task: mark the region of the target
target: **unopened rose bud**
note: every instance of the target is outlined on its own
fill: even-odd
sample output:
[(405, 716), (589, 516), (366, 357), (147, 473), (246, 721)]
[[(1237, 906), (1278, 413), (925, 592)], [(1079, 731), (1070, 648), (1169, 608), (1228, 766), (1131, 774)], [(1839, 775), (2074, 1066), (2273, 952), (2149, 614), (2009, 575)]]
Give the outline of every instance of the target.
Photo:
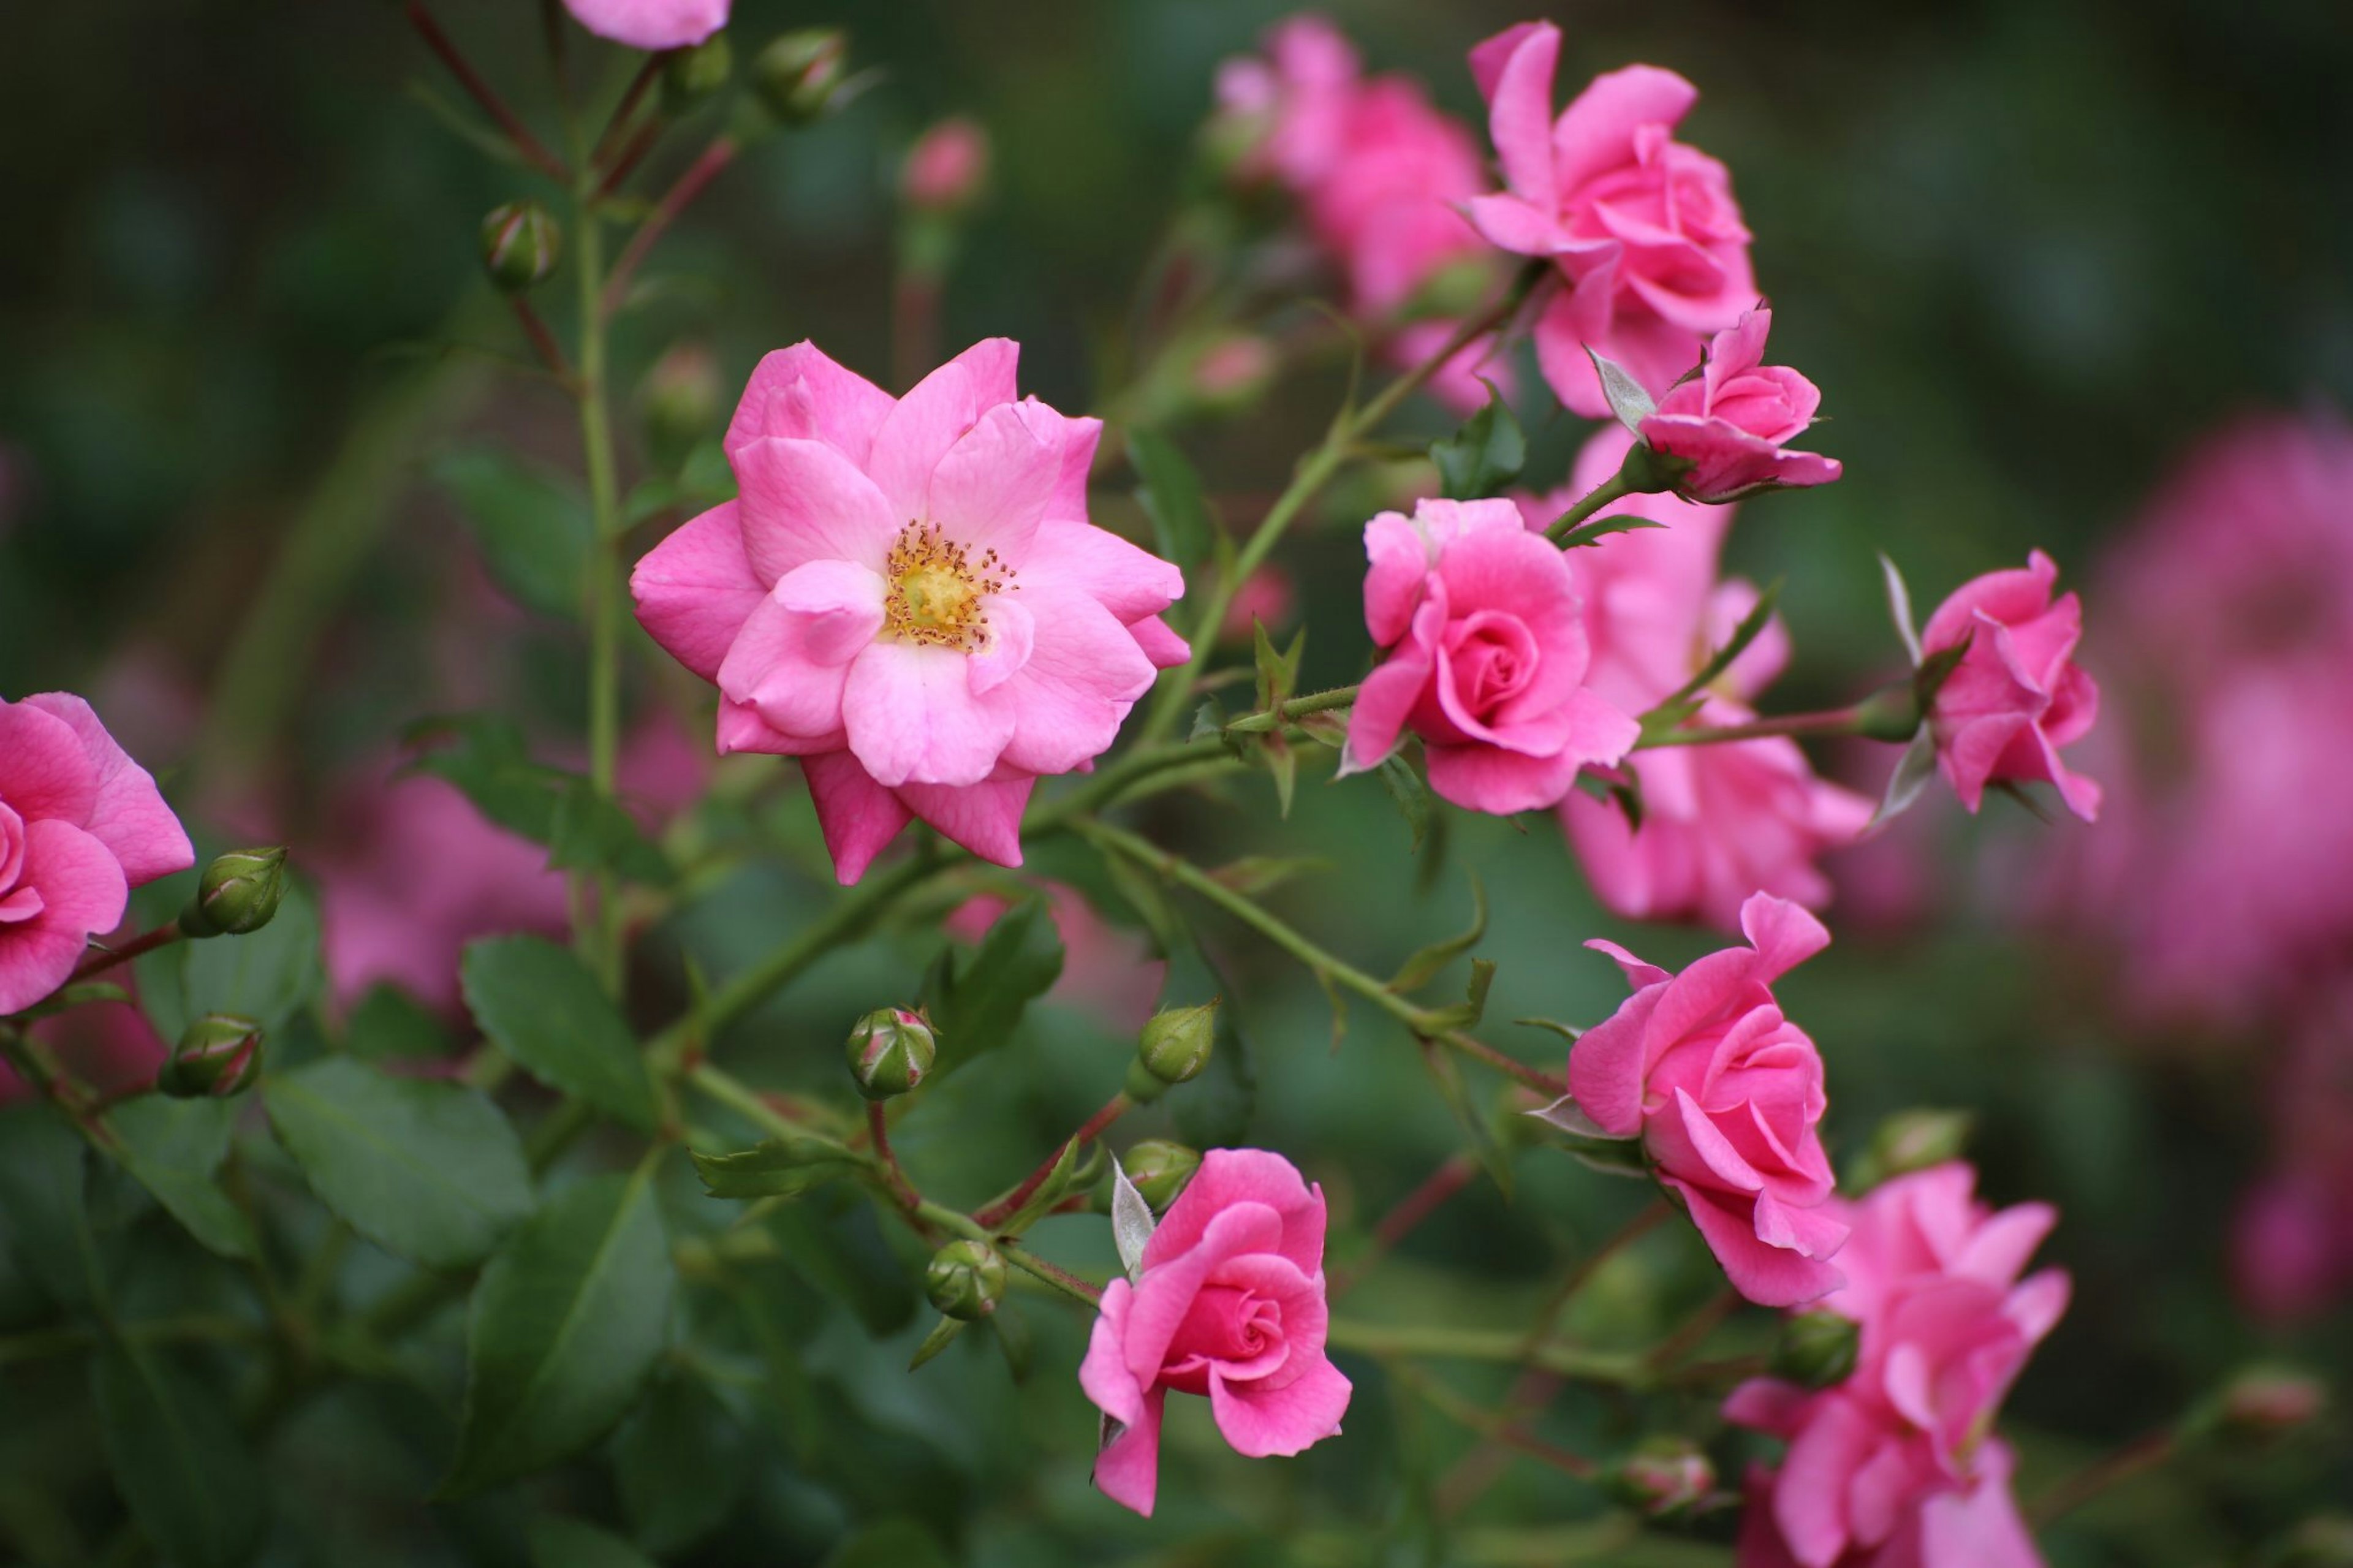
[(725, 31), (713, 34), (700, 45), (673, 50), (663, 60), (661, 82), (662, 105), (666, 112), (678, 116), (724, 89), (732, 73), (732, 49)]
[(286, 850), (281, 847), (234, 850), (214, 858), (204, 872), (197, 893), (179, 917), (181, 932), (192, 938), (247, 934), (265, 927), (274, 918), (284, 897)]
[(648, 442), (663, 459), (673, 464), (682, 460), (695, 445), (716, 432), (723, 409), (723, 394), (717, 362), (710, 350), (698, 342), (675, 345), (656, 362), (642, 386)]
[(1898, 1175), (1919, 1171), (1957, 1159), (1965, 1152), (1974, 1120), (1967, 1111), (1925, 1109), (1899, 1112), (1883, 1119), (1875, 1130), (1863, 1160), (1875, 1184)]
[(918, 211), (943, 214), (963, 211), (975, 204), (985, 192), (992, 153), (987, 133), (976, 121), (961, 116), (942, 121), (921, 134), (905, 158), (901, 175), (901, 194), (908, 206)]
[(2268, 1437), (2288, 1433), (2309, 1424), (2322, 1414), (2327, 1404), (2326, 1389), (2316, 1378), (2292, 1368), (2253, 1368), (2233, 1378), (2221, 1394), (2217, 1413), (2221, 1428), (2228, 1433), (2253, 1437)]
[(1236, 410), (1250, 405), (1268, 388), (1279, 366), (1279, 356), (1271, 342), (1260, 334), (1237, 332), (1221, 336), (1208, 345), (1193, 362), (1188, 377), (1193, 395), (1202, 406), (1216, 410)]
[(262, 1058), (262, 1032), (258, 1023), (247, 1017), (214, 1013), (200, 1017), (189, 1026), (157, 1076), (156, 1089), (172, 1099), (229, 1098), (248, 1089), (259, 1073)]
[[(1136, 1069), (1129, 1074), (1129, 1092), (1136, 1099), (1149, 1100), (1166, 1088), (1190, 1080), (1207, 1066), (1214, 1045), (1217, 1002), (1204, 1005), (1165, 1010), (1149, 1019), (1139, 1035)], [(1136, 1094), (1138, 1085), (1147, 1082), (1152, 1086), (1147, 1093)]]
[(847, 37), (839, 28), (803, 28), (781, 35), (764, 48), (754, 60), (750, 72), (753, 88), (774, 117), (786, 125), (805, 125), (821, 119), (839, 100), (847, 66)]
[(1121, 1164), (1132, 1185), (1155, 1213), (1165, 1211), (1183, 1191), (1201, 1164), (1200, 1153), (1175, 1142), (1155, 1139), (1135, 1143), (1122, 1158)]
[(536, 201), (519, 201), (500, 205), (486, 216), (480, 229), (481, 254), (486, 270), (496, 287), (508, 293), (524, 293), (547, 279), (554, 271), (561, 251), (561, 231), (552, 215)]
[(987, 1243), (972, 1239), (960, 1239), (945, 1245), (929, 1260), (924, 1282), (931, 1303), (946, 1317), (972, 1321), (993, 1313), (1004, 1292), (1008, 1274), (1003, 1256)]
[(936, 1056), (936, 1040), (928, 1020), (921, 1012), (885, 1007), (863, 1016), (853, 1028), (846, 1045), (846, 1058), (860, 1093), (870, 1100), (883, 1100), (910, 1092), (930, 1072)]
[(1859, 1345), (1859, 1327), (1853, 1321), (1824, 1308), (1792, 1315), (1784, 1321), (1781, 1337), (1770, 1357), (1769, 1369), (1773, 1375), (1809, 1388), (1825, 1388), (1845, 1381), (1855, 1370)]
[(1705, 1499), (1715, 1488), (1716, 1477), (1714, 1465), (1706, 1454), (1686, 1437), (1657, 1437), (1647, 1440), (1607, 1473), (1606, 1485), (1618, 1499), (1648, 1517), (1659, 1518), (1686, 1511)]

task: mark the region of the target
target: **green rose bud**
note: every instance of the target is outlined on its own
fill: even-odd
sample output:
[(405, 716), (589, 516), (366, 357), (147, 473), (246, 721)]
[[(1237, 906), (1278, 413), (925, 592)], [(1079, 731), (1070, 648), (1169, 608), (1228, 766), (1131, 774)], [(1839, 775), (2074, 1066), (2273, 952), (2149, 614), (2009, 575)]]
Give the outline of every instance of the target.
[(247, 934), (267, 926), (278, 911), (286, 889), (285, 864), (288, 852), (281, 847), (234, 850), (215, 858), (204, 871), (197, 894), (179, 917), (182, 932), (193, 938)]
[(2327, 1405), (2327, 1391), (2316, 1379), (2294, 1368), (2261, 1367), (2248, 1369), (2232, 1380), (2221, 1392), (2215, 1411), (2220, 1429), (2231, 1435), (2259, 1439), (2281, 1436), (2306, 1426), (2320, 1416)]
[(760, 52), (751, 68), (751, 81), (761, 100), (776, 119), (786, 125), (806, 125), (820, 119), (840, 102), (847, 61), (847, 37), (839, 29), (818, 27), (795, 30), (779, 36)]
[(1165, 1010), (1149, 1019), (1139, 1035), (1137, 1060), (1145, 1071), (1161, 1085), (1172, 1086), (1190, 1080), (1207, 1066), (1214, 1045), (1217, 1002), (1202, 1005)]
[(1201, 1164), (1201, 1154), (1187, 1146), (1170, 1141), (1155, 1139), (1135, 1143), (1120, 1162), (1132, 1185), (1155, 1213), (1165, 1212), (1181, 1194)]
[(663, 110), (673, 116), (683, 113), (724, 89), (732, 74), (732, 50), (725, 31), (714, 33), (701, 45), (671, 51), (663, 61), (661, 89)]
[(1965, 1152), (1974, 1119), (1965, 1111), (1926, 1109), (1898, 1112), (1881, 1121), (1860, 1163), (1859, 1184), (1866, 1188), (1892, 1178), (1951, 1161)]
[(846, 1059), (861, 1094), (870, 1100), (883, 1100), (909, 1092), (930, 1072), (936, 1057), (935, 1037), (927, 1018), (919, 1011), (884, 1007), (863, 1016), (853, 1028), (846, 1045)]
[(942, 1247), (928, 1263), (925, 1278), (926, 1291), (933, 1305), (946, 1317), (970, 1321), (993, 1314), (1007, 1285), (1008, 1270), (1004, 1258), (986, 1242), (962, 1238)]
[(508, 293), (523, 293), (545, 280), (556, 268), (561, 247), (561, 232), (553, 216), (538, 202), (519, 200), (496, 208), (484, 219), (480, 235), (483, 264), (494, 286)]
[(248, 1088), (259, 1074), (262, 1058), (262, 1031), (254, 1020), (232, 1015), (214, 1014), (202, 1016), (190, 1025), (157, 1076), (156, 1089), (165, 1096), (181, 1099), (232, 1097)]
[(1769, 1360), (1771, 1374), (1815, 1390), (1844, 1382), (1854, 1371), (1859, 1349), (1859, 1328), (1853, 1321), (1824, 1308), (1792, 1315), (1784, 1321), (1781, 1337)]
[(1605, 1487), (1618, 1500), (1651, 1519), (1684, 1513), (1704, 1500), (1715, 1487), (1715, 1470), (1708, 1456), (1688, 1438), (1669, 1436), (1647, 1439), (1605, 1475)]

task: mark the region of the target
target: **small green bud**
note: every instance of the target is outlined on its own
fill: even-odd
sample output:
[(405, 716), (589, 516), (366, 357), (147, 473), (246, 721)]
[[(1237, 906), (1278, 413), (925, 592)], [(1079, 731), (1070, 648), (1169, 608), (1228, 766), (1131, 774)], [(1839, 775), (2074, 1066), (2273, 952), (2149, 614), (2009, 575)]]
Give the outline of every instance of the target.
[(1688, 1511), (1707, 1498), (1715, 1486), (1715, 1468), (1707, 1455), (1687, 1437), (1665, 1436), (1649, 1438), (1605, 1474), (1605, 1486), (1618, 1500), (1650, 1518), (1662, 1518)]
[(1896, 1176), (1922, 1170), (1958, 1158), (1965, 1151), (1974, 1121), (1968, 1112), (1935, 1109), (1920, 1109), (1895, 1113), (1883, 1119), (1875, 1130), (1861, 1164), (1869, 1175), (1868, 1186)]
[(2229, 1435), (2256, 1439), (2278, 1436), (2303, 1427), (2317, 1418), (2327, 1406), (2327, 1390), (2316, 1379), (2295, 1368), (2254, 1367), (2236, 1375), (2222, 1390), (2214, 1411), (2220, 1430)]
[(1619, 477), (1630, 491), (1636, 493), (1666, 493), (1675, 491), (1694, 467), (1692, 460), (1658, 451), (1645, 442), (1638, 440), (1633, 444), (1622, 464)]
[(931, 1070), (936, 1057), (936, 1039), (927, 1018), (919, 1011), (886, 1007), (864, 1016), (852, 1029), (846, 1045), (846, 1059), (861, 1095), (879, 1101), (912, 1091)]
[(279, 910), (286, 890), (285, 864), (288, 852), (281, 847), (232, 850), (215, 858), (203, 873), (198, 892), (180, 916), (179, 924), (184, 934), (195, 938), (248, 934), (268, 925)]
[(1781, 1336), (1770, 1358), (1769, 1369), (1773, 1375), (1812, 1389), (1826, 1388), (1844, 1381), (1854, 1372), (1859, 1348), (1859, 1327), (1853, 1321), (1825, 1308), (1790, 1315), (1784, 1322)]
[(787, 126), (814, 123), (836, 106), (843, 84), (847, 62), (847, 37), (840, 29), (818, 27), (794, 30), (779, 36), (760, 52), (751, 68), (751, 81), (761, 100), (776, 119)]
[(181, 1099), (231, 1097), (246, 1089), (259, 1074), (262, 1058), (262, 1031), (254, 1020), (232, 1015), (212, 1014), (198, 1018), (186, 1028), (170, 1058), (158, 1072), (156, 1089), (167, 1097)]
[(1156, 1014), (1144, 1026), (1138, 1039), (1138, 1060), (1145, 1071), (1163, 1085), (1172, 1086), (1190, 1080), (1206, 1067), (1214, 1047), (1217, 1002), (1198, 1006), (1169, 1009)]
[(700, 343), (679, 343), (662, 354), (647, 374), (641, 392), (648, 442), (662, 461), (674, 468), (685, 458), (697, 443), (717, 434), (724, 411), (724, 395), (717, 363), (711, 349)]
[(1165, 1212), (1187, 1186), (1202, 1163), (1199, 1152), (1172, 1141), (1154, 1139), (1137, 1142), (1122, 1158), (1121, 1164), (1132, 1185), (1155, 1213)]
[(732, 49), (725, 31), (714, 33), (701, 45), (672, 50), (662, 60), (661, 96), (664, 111), (673, 116), (682, 114), (723, 89), (732, 76)]
[(993, 1314), (1007, 1285), (1008, 1268), (1002, 1255), (986, 1242), (961, 1238), (944, 1247), (929, 1260), (924, 1281), (931, 1303), (946, 1317), (969, 1321)]
[(484, 218), (480, 235), (483, 263), (493, 284), (506, 293), (522, 293), (544, 281), (555, 270), (561, 248), (561, 231), (555, 220), (543, 205), (534, 201), (517, 201), (496, 207)]
[(1863, 736), (1889, 742), (1908, 742), (1918, 731), (1924, 718), (1924, 708), (1913, 680), (1907, 679), (1886, 686), (1864, 700), (1856, 710), (1856, 731)]

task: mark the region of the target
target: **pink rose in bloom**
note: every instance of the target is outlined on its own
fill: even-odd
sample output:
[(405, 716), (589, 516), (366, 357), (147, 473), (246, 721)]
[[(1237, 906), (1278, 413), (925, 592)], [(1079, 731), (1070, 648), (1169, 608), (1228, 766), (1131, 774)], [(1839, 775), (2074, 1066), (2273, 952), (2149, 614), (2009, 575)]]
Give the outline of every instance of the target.
[(1653, 450), (1694, 465), (1676, 483), (1677, 492), (1694, 501), (1717, 504), (1765, 488), (1812, 486), (1838, 479), (1842, 470), (1837, 460), (1785, 447), (1811, 425), (1820, 400), (1817, 387), (1792, 368), (1762, 364), (1771, 318), (1769, 310), (1759, 308), (1744, 313), (1736, 326), (1714, 336), (1700, 376), (1672, 387), (1641, 425), (1641, 436)]
[(1490, 129), (1507, 189), (1470, 202), (1469, 217), (1490, 241), (1505, 251), (1555, 261), (1563, 283), (1535, 328), (1538, 356), (1546, 379), (1571, 410), (1596, 418), (1609, 411), (1586, 347), (1622, 364), (1655, 398), (1698, 362), (1706, 335), (1733, 327), (1758, 298), (1747, 252), (1749, 239), (1723, 164), (1672, 137), (1698, 95), (1692, 84), (1671, 71), (1640, 64), (1599, 77), (1555, 121), (1550, 109), (1561, 33), (1549, 22), (1510, 27), (1471, 51), (1471, 67), (1490, 108)]
[(1848, 1228), (1830, 1204), (1834, 1178), (1817, 1131), (1827, 1106), (1822, 1062), (1811, 1039), (1784, 1017), (1769, 989), (1772, 982), (1829, 944), (1829, 934), (1815, 918), (1795, 903), (1759, 892), (1746, 902), (1741, 918), (1749, 946), (1715, 952), (1674, 976), (1604, 941), (1587, 943), (1619, 962), (1636, 991), (1611, 1018), (1588, 1030), (1571, 1049), (1568, 1066), (1570, 1094), (1586, 1117), (1611, 1137), (1641, 1137), (1662, 1185), (1683, 1204), (1735, 1288), (1749, 1300), (1768, 1306), (1795, 1306), (1838, 1288), (1846, 1277), (1828, 1261), (1847, 1239)]
[(1819, 1303), (1858, 1322), (1858, 1366), (1846, 1382), (1820, 1393), (1767, 1378), (1741, 1385), (1724, 1406), (1726, 1419), (1789, 1440), (1780, 1470), (1758, 1476), (1739, 1560), (1743, 1568), (2034, 1568), (2042, 1563), (2009, 1495), (2010, 1452), (1988, 1436), (2000, 1403), (2031, 1351), (2064, 1312), (2070, 1286), (2063, 1270), (2019, 1276), (2057, 1216), (2048, 1205), (2031, 1203), (1996, 1212), (1973, 1200), (1974, 1170), (1957, 1162), (1890, 1180), (1857, 1203), (1834, 1205), (1853, 1231), (1841, 1259), (1849, 1283)]
[(595, 35), (639, 49), (657, 51), (700, 45), (726, 25), (731, 0), (564, 0), (566, 7), (579, 25)]
[(1932, 656), (1968, 641), (1968, 648), (1936, 696), (1930, 718), (1940, 767), (1968, 811), (1976, 812), (1989, 783), (2040, 781), (2052, 784), (2070, 810), (2087, 822), (2096, 818), (2101, 796), (2097, 784), (2065, 768), (2057, 752), (2090, 731), (2098, 711), (2098, 688), (2072, 660), (2083, 626), (2080, 602), (2073, 592), (2052, 599), (2057, 566), (2039, 550), (2031, 555), (2028, 568), (1990, 573), (1961, 586), (1936, 611), (1922, 632), (1923, 653)]
[(959, 116), (942, 121), (924, 132), (909, 152), (901, 174), (901, 192), (907, 205), (920, 210), (944, 212), (967, 207), (980, 196), (988, 175), (991, 150), (987, 133), (974, 119)]
[(1569, 790), (1581, 765), (1618, 762), (1639, 735), (1636, 722), (1586, 687), (1589, 653), (1581, 603), (1562, 552), (1526, 528), (1512, 500), (1422, 500), (1411, 518), (1386, 511), (1367, 524), (1366, 626), (1388, 657), (1365, 681), (1351, 714), (1343, 765), (1349, 773), (1375, 767), (1392, 752), (1409, 726), (1425, 742), (1431, 788), (1460, 806), (1501, 815), (1555, 805)]
[[(1063, 948), (1065, 961), (1048, 998), (1092, 1014), (1109, 1028), (1128, 1035), (1139, 1030), (1152, 1015), (1166, 978), (1166, 962), (1151, 956), (1142, 935), (1105, 921), (1076, 890), (1060, 883), (1044, 883), (1048, 911)], [(984, 892), (966, 900), (949, 914), (944, 927), (953, 939), (977, 943), (1013, 905), (1000, 895)]]
[(90, 938), (114, 931), (126, 914), (129, 890), (194, 865), (194, 847), (150, 775), (122, 751), (82, 698), (47, 692), (12, 703), (0, 700), (0, 1016), (33, 1006), (64, 985), (83, 956)]
[(1001, 338), (976, 344), (897, 400), (804, 343), (768, 355), (756, 369), (724, 440), (742, 496), (688, 522), (641, 561), (631, 580), (640, 620), (656, 641), (721, 690), (718, 749), (798, 757), (840, 880), (851, 884), (913, 816), (986, 859), (1018, 866), (1019, 821), (1036, 777), (1080, 769), (1106, 749), (1157, 669), (1185, 661), (1187, 646), (1158, 616), (1184, 590), (1178, 569), (1087, 521), (1085, 485), (1101, 426), (1015, 396), (1016, 345)]
[(1257, 625), (1264, 625), (1271, 637), (1285, 627), (1296, 611), (1296, 594), (1290, 573), (1278, 564), (1270, 563), (1258, 569), (1237, 589), (1219, 629), (1219, 639), (1247, 646), (1252, 643)]
[(1337, 1432), (1353, 1388), (1324, 1352), (1328, 1320), (1323, 1262), (1327, 1208), (1323, 1194), (1280, 1155), (1258, 1150), (1212, 1150), (1147, 1242), (1135, 1282), (1117, 1279), (1106, 1287), (1080, 1374), (1084, 1392), (1120, 1427), (1096, 1460), (1094, 1482), (1111, 1499), (1148, 1517), (1155, 1507), (1163, 1404), (1169, 1390), (1207, 1395), (1219, 1429), (1238, 1452), (1252, 1458), (1294, 1455)]
[(2241, 1297), (2259, 1316), (2286, 1323), (2318, 1314), (2353, 1289), (2353, 979), (2342, 977), (2306, 1003), (2272, 1088), (2271, 1172), (2242, 1200), (2232, 1237), (2233, 1274)]

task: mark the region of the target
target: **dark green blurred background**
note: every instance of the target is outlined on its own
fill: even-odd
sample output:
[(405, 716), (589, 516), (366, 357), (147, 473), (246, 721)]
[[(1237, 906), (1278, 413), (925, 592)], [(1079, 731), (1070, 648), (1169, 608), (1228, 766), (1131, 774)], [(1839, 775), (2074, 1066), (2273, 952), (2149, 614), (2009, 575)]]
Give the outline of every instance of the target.
[[(299, 821), (313, 784), (446, 698), (417, 677), (427, 625), (462, 594), (464, 536), (421, 474), (437, 452), (491, 438), (576, 462), (569, 405), (441, 342), (516, 343), (476, 268), (474, 225), (530, 181), (485, 163), (407, 94), (435, 71), (392, 5), (354, 0), (111, 1), (25, 10), (0, 55), (0, 693), (81, 689), (189, 790), (237, 772)], [(1872, 551), (1893, 553), (1924, 598), (2042, 545), (2080, 581), (2188, 441), (2245, 408), (2353, 398), (2353, 17), (2340, 3), (1652, 4), (1563, 6), (1566, 83), (1638, 58), (1683, 71), (1704, 94), (1683, 135), (1731, 163), (1776, 315), (1775, 352), (1822, 385), (1841, 485), (1749, 506), (1732, 558), (1758, 579), (1779, 576), (1800, 659), (1779, 705), (1845, 700), (1893, 658)], [(1078, 410), (1188, 169), (1214, 68), (1285, 9), (1256, 0), (921, 0), (815, 7), (739, 0), (734, 31), (745, 51), (786, 24), (839, 21), (886, 79), (835, 121), (753, 148), (679, 227), (657, 269), (680, 283), (620, 331), (625, 386), (674, 340), (710, 344), (732, 391), (760, 353), (804, 336), (878, 377), (886, 363), (894, 159), (929, 120), (969, 112), (996, 138), (997, 179), (946, 296), (947, 339), (1020, 338), (1026, 389)], [(2345, 1319), (2267, 1342), (2234, 1314), (2222, 1276), (2228, 1206), (2260, 1160), (2260, 1051), (2157, 1058), (2108, 1025), (2097, 972), (2011, 930), (2000, 881), (2057, 833), (2016, 815), (1974, 826), (1934, 801), (1926, 906), (1894, 926), (1831, 919), (1840, 944), (1786, 988), (1831, 1062), (1833, 1147), (1853, 1150), (1882, 1113), (1917, 1103), (1976, 1109), (1989, 1196), (2055, 1200), (2066, 1217), (2043, 1256), (2075, 1271), (2078, 1301), (2010, 1402), (2032, 1479), (2166, 1417), (2250, 1355), (2279, 1352), (2349, 1367)], [(1552, 832), (1457, 820), (1449, 867), (1413, 900), (1403, 831), (1370, 788), (1314, 786), (1287, 843), (1345, 868), (1285, 895), (1303, 924), (1376, 971), (1467, 914), (1466, 864), (1494, 891), (1498, 1019), (1536, 1012), (1586, 1023), (1616, 1005), (1615, 971), (1575, 944), (1602, 933), (1677, 963), (1709, 943), (1687, 932), (1625, 931), (1596, 912)], [(1321, 996), (1293, 971), (1241, 952), (1240, 985), (1262, 1079), (1253, 1140), (1294, 1152), (1359, 1218), (1377, 1214), (1460, 1142), (1400, 1039), (1365, 1018), (1332, 1056)], [(1069, 1382), (1079, 1325), (1051, 1325), (1027, 1401), (1054, 1452), (995, 1452), (947, 1389), (1007, 1399), (982, 1361), (909, 1394), (892, 1352), (855, 1373), (913, 1429), (941, 1435), (958, 1499), (975, 1496), (974, 1559), (1004, 1564), (1094, 1560), (1049, 1521), (1101, 1514), (1079, 1490), (1092, 1422)], [(1513, 1207), (1482, 1186), (1411, 1247), (1381, 1311), (1525, 1318), (1547, 1271), (1604, 1233), (1630, 1195), (1552, 1155), (1528, 1155)], [(2054, 1563), (2229, 1563), (2318, 1502), (2353, 1503), (2341, 1426), (2334, 1447), (2195, 1467), (2194, 1484), (2138, 1489), (2052, 1534)], [(973, 1075), (906, 1145), (919, 1169), (1004, 1171), (1098, 1099), (1102, 1040), (1073, 1022), (1017, 1067)], [(324, 636), (273, 707), (193, 720), (281, 536), (323, 512), (359, 563), (353, 592), (312, 605)], [(1302, 1463), (1304, 1503), (1231, 1463), (1232, 1492), (1185, 1502), (1210, 1520), (1376, 1524), (1451, 1429), (1406, 1429), (1368, 1367), (1347, 1438)], [(1454, 111), (1477, 108), (1461, 53), (1525, 5), (1331, 4), (1376, 68), (1411, 69)], [(1269, 493), (1330, 416), (1337, 377), (1293, 381), (1264, 416), (1185, 437), (1221, 495)], [(1310, 678), (1349, 679), (1359, 666), (1356, 516), (1337, 515), (1289, 553), (1314, 626)], [(533, 5), (449, 0), (443, 20), (528, 110), (545, 85)], [(753, 879), (684, 922), (691, 941), (749, 952), (817, 896), (809, 885)], [(927, 949), (877, 943), (794, 1004), (817, 1037), (913, 974)], [(574, 722), (565, 632), (501, 626), (555, 731)], [(1490, 1505), (1506, 1521), (1579, 1518), (1596, 1500), (1544, 1473), (1520, 1469)], [(1222, 846), (1270, 847), (1255, 802), (1183, 828)], [(1542, 430), (1537, 479), (1557, 480), (1578, 434), (1562, 420)], [(771, 1044), (764, 1076), (832, 1083)], [(797, 1562), (790, 1531), (726, 1538)], [(1667, 1247), (1657, 1289), (1688, 1289), (1688, 1260)], [(1492, 1281), (1471, 1300), (1444, 1265)], [(1605, 1410), (1564, 1429), (1617, 1435)], [(2086, 662), (2101, 668), (2096, 597)]]

